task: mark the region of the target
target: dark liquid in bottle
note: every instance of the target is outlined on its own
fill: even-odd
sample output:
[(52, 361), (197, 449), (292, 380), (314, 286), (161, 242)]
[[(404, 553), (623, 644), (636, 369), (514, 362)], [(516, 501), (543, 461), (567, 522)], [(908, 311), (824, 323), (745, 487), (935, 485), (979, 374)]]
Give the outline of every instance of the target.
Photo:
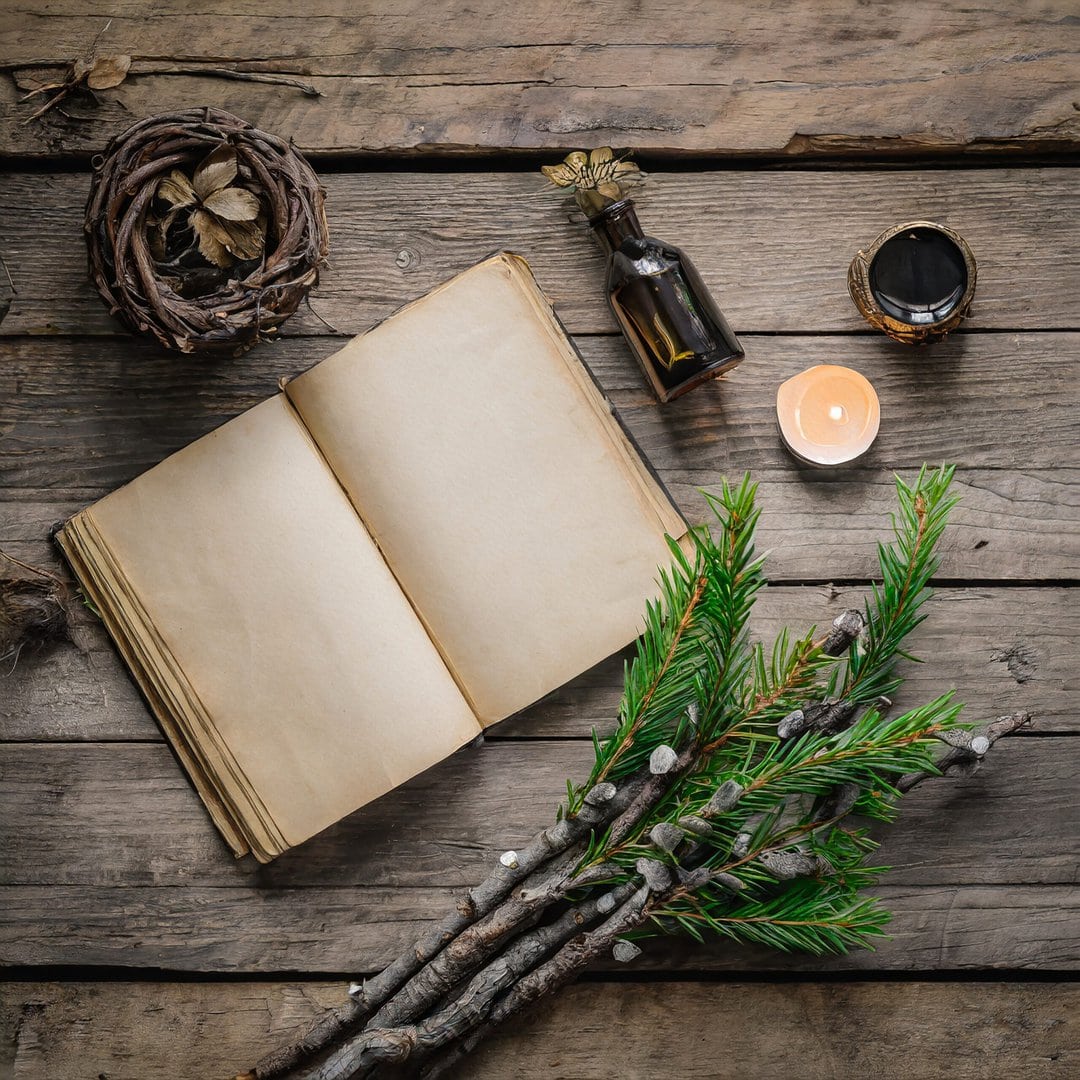
[(666, 393), (676, 390), (699, 374), (714, 374), (713, 369), (727, 362), (728, 367), (734, 366), (743, 355), (722, 315), (690, 287), (684, 270), (676, 267), (639, 277), (631, 277), (613, 288), (611, 301), (625, 333), (652, 359), (651, 377), (660, 383)]
[(870, 287), (881, 308), (888, 316), (915, 326), (935, 323), (948, 317), (964, 295), (968, 282), (968, 274), (962, 250), (946, 235), (934, 229), (919, 227), (900, 233), (886, 241), (875, 255), (869, 269)]
[(632, 349), (661, 401), (667, 401), (734, 366), (743, 359), (744, 351), (691, 261), (676, 247), (642, 234), (630, 204), (615, 204), (593, 224), (610, 254), (608, 277), (609, 302)]

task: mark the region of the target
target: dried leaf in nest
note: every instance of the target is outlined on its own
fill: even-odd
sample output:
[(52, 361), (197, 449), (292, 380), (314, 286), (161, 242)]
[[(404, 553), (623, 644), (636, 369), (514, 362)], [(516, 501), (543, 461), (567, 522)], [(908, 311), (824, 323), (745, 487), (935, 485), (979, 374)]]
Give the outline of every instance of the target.
[(91, 277), (107, 307), (136, 332), (152, 333), (164, 346), (184, 352), (213, 352), (237, 355), (275, 331), (307, 297), (329, 252), (323, 189), (314, 171), (292, 144), (221, 110), (199, 108), (143, 119), (110, 142), (95, 170), (84, 220)]
[(168, 235), (180, 210), (191, 209), (188, 221), (192, 228), (199, 253), (209, 263), (223, 269), (231, 267), (235, 261), (260, 258), (265, 246), (265, 218), (259, 197), (245, 186), (231, 186), (239, 172), (236, 152), (229, 144), (223, 144), (216, 148), (199, 163), (190, 179), (178, 169), (172, 169), (158, 184), (156, 196), (171, 207), (164, 217), (151, 222), (151, 253), (158, 262), (165, 261), (168, 244)]
[(34, 576), (28, 576), (0, 573), (0, 662), (17, 661), (25, 649), (35, 650), (51, 642), (69, 637), (68, 589), (60, 579), (47, 571), (36, 569), (0, 551), (0, 559)]

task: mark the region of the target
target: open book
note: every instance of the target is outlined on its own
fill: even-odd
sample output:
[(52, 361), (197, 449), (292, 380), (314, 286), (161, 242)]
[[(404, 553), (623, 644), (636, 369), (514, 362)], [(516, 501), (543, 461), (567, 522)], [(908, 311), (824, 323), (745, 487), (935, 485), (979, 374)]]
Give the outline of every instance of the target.
[(57, 539), (232, 850), (267, 861), (442, 759), (492, 724), (523, 708), (635, 638), (660, 565), (670, 561), (664, 534), (683, 535), (685, 524), (619, 427), (522, 259), (503, 252), (476, 265), (398, 312), (286, 386), (283, 392), (222, 426), (68, 521)]

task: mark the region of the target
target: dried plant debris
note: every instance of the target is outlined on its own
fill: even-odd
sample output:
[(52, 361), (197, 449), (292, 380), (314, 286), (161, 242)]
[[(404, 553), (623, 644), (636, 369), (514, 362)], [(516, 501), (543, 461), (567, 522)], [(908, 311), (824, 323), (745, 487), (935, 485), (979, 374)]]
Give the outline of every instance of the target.
[(576, 151), (569, 153), (559, 165), (541, 167), (541, 172), (555, 187), (572, 191), (578, 206), (590, 216), (607, 206), (626, 197), (629, 189), (644, 179), (644, 175), (635, 163), (615, 154), (611, 147), (602, 147), (589, 151)]
[[(157, 184), (156, 199), (167, 208), (162, 216), (149, 223), (151, 252), (157, 262), (166, 264), (170, 256), (181, 261), (193, 242), (206, 262), (223, 269), (231, 267), (234, 262), (260, 258), (265, 247), (266, 217), (259, 195), (250, 188), (236, 182), (238, 175), (237, 154), (232, 146), (224, 144), (214, 150), (197, 165), (190, 178), (179, 169), (173, 169)], [(180, 244), (170, 245), (170, 236), (182, 211), (186, 228), (174, 230), (180, 234)]]
[(125, 54), (97, 55), (98, 43), (111, 24), (110, 19), (95, 38), (87, 55), (75, 59), (68, 64), (63, 80), (38, 87), (23, 96), (19, 102), (25, 102), (42, 94), (51, 94), (47, 101), (22, 121), (23, 125), (29, 124), (60, 105), (72, 93), (81, 93), (95, 96), (95, 92), (110, 89), (120, 85), (127, 78), (132, 62), (132, 56)]
[[(48, 571), (31, 566), (0, 551), (0, 662), (10, 662), (14, 665), (25, 650), (36, 650), (52, 642), (68, 638), (70, 630), (69, 611), (70, 592), (60, 578)], [(14, 574), (10, 570), (23, 571)]]

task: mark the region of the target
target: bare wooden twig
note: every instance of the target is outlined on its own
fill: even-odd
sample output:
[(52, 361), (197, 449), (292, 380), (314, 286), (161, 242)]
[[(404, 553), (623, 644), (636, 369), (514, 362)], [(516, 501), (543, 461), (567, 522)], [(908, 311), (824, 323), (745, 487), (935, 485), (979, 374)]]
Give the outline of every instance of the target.
[(530, 971), (548, 955), (577, 935), (600, 915), (614, 910), (630, 899), (638, 890), (638, 883), (626, 882), (570, 908), (553, 922), (523, 934), (495, 961), (480, 970), (450, 1002), (422, 1022), (396, 1028), (381, 1027), (375, 1024), (336, 1051), (320, 1065), (301, 1075), (300, 1080), (343, 1080), (348, 1077), (365, 1075), (372, 1067), (391, 1062), (398, 1064), (410, 1058), (424, 1056), (440, 1049), (456, 1038), (462, 1037), (487, 1016), (498, 994)]
[[(267, 1080), (280, 1077), (356, 1027), (392, 999), (414, 977), (479, 920), (495, 911), (517, 885), (525, 883), (527, 896), (533, 896), (512, 910), (523, 921), (542, 909), (541, 898), (554, 893), (556, 881), (567, 880), (580, 857), (579, 846), (592, 831), (620, 813), (633, 798), (640, 786), (630, 781), (620, 789), (609, 783), (600, 784), (586, 795), (580, 812), (540, 831), (523, 849), (504, 853), (488, 877), (459, 900), (456, 909), (440, 925), (422, 936), (377, 975), (357, 986), (346, 1003), (318, 1018), (296, 1041), (265, 1056), (246, 1077)], [(477, 947), (482, 938), (494, 944), (513, 928), (505, 911), (472, 936)], [(538, 871), (550, 865), (561, 856), (567, 856), (548, 874), (533, 879)], [(412, 1014), (405, 1009), (395, 1016), (411, 1019)], [(425, 1000), (418, 994), (408, 1002)]]
[[(529, 973), (519, 978), (506, 993), (497, 999), (485, 1016), (474, 1022), (474, 1028), (463, 1035), (461, 1023), (454, 1024), (454, 1037), (439, 1044), (447, 1049), (421, 1073), (425, 1080), (433, 1080), (446, 1074), (472, 1051), (495, 1028), (539, 998), (569, 982), (585, 966), (609, 948), (614, 949), (616, 937), (644, 924), (656, 909), (677, 891), (687, 893), (701, 886), (692, 879), (682, 878), (659, 890), (640, 911), (638, 921), (623, 927), (614, 934), (605, 934), (601, 927), (570, 942), (548, 961), (539, 964)], [(974, 750), (966, 746), (955, 747), (940, 760), (938, 772), (921, 772), (906, 775), (895, 785), (903, 794), (926, 780), (948, 776), (969, 775), (994, 743), (1031, 722), (1031, 714), (1023, 712), (1000, 717), (969, 738), (977, 744)], [(846, 792), (826, 813), (832, 814), (827, 823), (822, 821), (820, 812), (814, 826), (834, 824), (850, 813), (858, 792)], [(434, 1044), (430, 1041), (418, 1043), (414, 1050), (418, 1057), (430, 1052)], [(809, 862), (788, 877), (814, 873), (814, 866)], [(451, 1016), (450, 1005), (441, 1010), (444, 1019)], [(767, 850), (755, 856), (763, 861), (771, 853)], [(981, 735), (988, 744), (984, 747), (977, 742)], [(718, 875), (714, 873), (708, 876), (714, 880)]]
[(143, 62), (136, 64), (130, 75), (187, 76), (196, 76), (289, 86), (300, 90), (306, 97), (322, 97), (323, 93), (312, 84), (283, 74), (241, 71), (229, 68), (209, 67), (194, 65), (163, 65)]
[(937, 762), (938, 773), (926, 772), (917, 772), (904, 775), (894, 785), (898, 791), (905, 794), (927, 780), (939, 775), (970, 776), (977, 770), (986, 752), (1001, 738), (1032, 723), (1033, 717), (1029, 712), (1021, 712), (1009, 715), (1003, 715), (987, 725), (981, 731), (970, 734), (962, 733), (965, 737), (961, 745), (956, 745)]

